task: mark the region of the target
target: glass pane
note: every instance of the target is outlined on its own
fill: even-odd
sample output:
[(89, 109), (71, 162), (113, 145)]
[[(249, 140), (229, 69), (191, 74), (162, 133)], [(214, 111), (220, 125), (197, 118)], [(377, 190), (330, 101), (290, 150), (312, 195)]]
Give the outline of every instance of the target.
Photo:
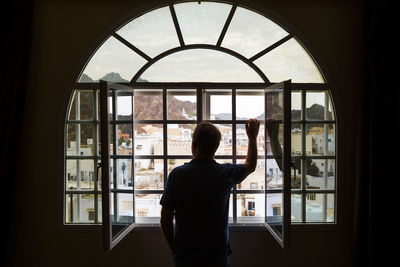
[(182, 3), (174, 5), (180, 28), (181, 29), (185, 44), (216, 44), (232, 6), (226, 4), (211, 2), (202, 2), (199, 4), (196, 2), (190, 2), (188, 3)]
[(94, 160), (87, 159), (83, 160), (77, 160), (66, 160), (66, 171), (65, 169), (66, 177), (66, 190), (94, 190), (95, 185)]
[(132, 189), (132, 159), (117, 159), (116, 162), (116, 167), (117, 165), (116, 172), (117, 172), (116, 177), (116, 187), (119, 189)]
[(186, 163), (188, 163), (192, 160), (190, 159), (168, 159), (168, 176), (169, 174), (174, 168), (185, 164)]
[(265, 222), (265, 198), (264, 194), (243, 194), (237, 193), (237, 223), (261, 223)]
[(310, 193), (306, 195), (306, 222), (334, 222), (335, 210), (335, 194), (326, 194)]
[(335, 124), (306, 124), (306, 155), (335, 155)]
[[(267, 136), (267, 155), (273, 155), (273, 153), (276, 153), (275, 157), (280, 157), (282, 152), (283, 136), (283, 125), (281, 124), (279, 124), (278, 129), (278, 135), (276, 140), (276, 137), (273, 137), (272, 143), (268, 134)], [(274, 146), (276, 151), (273, 151), (271, 145)]]
[(161, 198), (161, 194), (135, 194), (135, 215), (136, 223), (154, 223), (159, 224), (160, 217), (161, 211), (161, 206), (159, 203)]
[[(237, 189), (240, 190), (264, 190), (265, 188), (265, 161), (266, 160), (262, 159), (261, 160), (257, 160), (257, 165), (255, 171), (248, 176), (243, 182), (237, 185)], [(245, 160), (237, 160), (238, 165), (239, 164), (244, 164)]]
[(236, 95), (236, 120), (246, 120), (251, 118), (264, 119), (264, 114), (265, 110), (264, 107), (265, 99), (264, 94), (264, 90), (237, 90)]
[[(248, 142), (248, 138), (246, 133), (245, 126), (244, 124), (237, 124), (236, 135), (236, 155), (247, 155)], [(265, 146), (264, 148), (265, 141), (264, 134), (265, 136), (264, 126), (265, 125), (261, 124), (259, 129), (259, 133), (257, 137), (257, 141), (258, 155), (264, 155), (265, 151)]]
[(164, 188), (163, 160), (161, 159), (135, 159), (135, 190), (163, 190)]
[(128, 82), (132, 79), (134, 75), (147, 61), (125, 45), (113, 37), (111, 36), (103, 43), (91, 58), (78, 81), (81, 82), (97, 82), (100, 80), (104, 80), (110, 82)]
[(302, 120), (301, 119), (302, 99), (302, 95), (300, 91), (292, 91), (291, 96), (291, 117), (292, 121)]
[(132, 95), (131, 95), (124, 93), (125, 94), (118, 93), (116, 101), (117, 101), (117, 120), (126, 120), (131, 121), (133, 117), (132, 116)]
[(216, 155), (232, 155), (232, 125), (230, 124), (214, 124), (219, 130), (221, 134), (221, 140), (218, 148), (215, 154)]
[(267, 104), (266, 102), (267, 108), (267, 119), (283, 120), (283, 93), (282, 89), (275, 89), (273, 90), (267, 90), (266, 94), (267, 100), (266, 98)]
[(133, 194), (129, 193), (110, 193), (110, 215), (112, 227), (112, 236), (113, 240), (126, 229), (129, 225), (133, 223)]
[(120, 155), (132, 155), (132, 124), (119, 124), (115, 127), (117, 127), (117, 135), (118, 149), (117, 154)]
[(291, 222), (297, 223), (301, 223), (302, 221), (302, 198), (301, 194), (292, 194), (291, 197)]
[(136, 18), (117, 31), (117, 33), (141, 50), (149, 56), (154, 57), (165, 51), (175, 47), (180, 46), (176, 31), (173, 22), (170, 12), (169, 7), (163, 7), (147, 13)]
[(231, 90), (206, 90), (204, 95), (205, 99), (205, 108), (203, 118), (207, 120), (232, 120), (232, 99)]
[(306, 159), (306, 167), (307, 173), (306, 178), (307, 184), (306, 183), (307, 189), (331, 190), (335, 190), (335, 160), (331, 159)]
[(291, 170), (290, 174), (291, 178), (291, 189), (302, 189), (302, 171), (301, 158), (292, 159)]
[(282, 185), (283, 181), (282, 172), (276, 160), (274, 159), (267, 159), (266, 161), (267, 163), (266, 167), (267, 185), (267, 189), (282, 189)]
[(331, 100), (328, 92), (307, 92), (306, 95), (306, 119), (309, 120), (334, 120), (334, 114), (333, 112)]
[(196, 90), (186, 90), (183, 92), (182, 90), (176, 91), (178, 90), (167, 90), (167, 119), (172, 120), (197, 120)]
[(135, 120), (163, 120), (163, 103), (162, 90), (135, 90), (134, 103), (134, 108)]
[(65, 199), (66, 206), (65, 209), (66, 213), (65, 218), (66, 223), (95, 223), (94, 198), (94, 194), (66, 194)]
[(288, 35), (288, 33), (274, 22), (263, 16), (247, 9), (238, 7), (236, 10), (223, 41), (222, 46), (229, 48), (249, 58), (257, 53), (261, 51)]
[(66, 154), (67, 156), (74, 155), (89, 156), (94, 155), (94, 124), (67, 124), (67, 141)]
[(93, 120), (94, 111), (93, 110), (94, 105), (93, 102), (93, 92), (91, 91), (79, 91), (75, 90), (71, 103), (71, 107), (70, 105), (68, 120)]
[(302, 154), (302, 125), (300, 124), (294, 124), (293, 122), (291, 130), (291, 147), (292, 155), (294, 155), (298, 156)]
[(205, 49), (189, 49), (191, 50), (180, 51), (163, 58), (151, 66), (142, 74), (141, 78), (151, 82), (264, 82), (255, 71), (246, 64), (237, 58), (225, 53), (213, 50)]
[(135, 134), (134, 147), (135, 145), (134, 155), (163, 155), (163, 124), (135, 124)]
[(293, 38), (286, 42), (254, 61), (254, 62), (265, 74), (271, 82), (279, 82), (279, 81), (291, 79), (292, 82), (297, 83), (307, 82), (312, 83), (324, 83), (324, 79), (315, 63), (304, 48), (300, 44), (296, 39)]
[(168, 147), (167, 149), (168, 155), (192, 155), (191, 146), (192, 134), (197, 124), (168, 124), (167, 134), (168, 136)]
[(265, 195), (267, 198), (266, 203), (267, 201), (267, 206), (266, 211), (267, 209), (267, 215), (266, 220), (269, 226), (273, 228), (275, 233), (282, 238), (283, 215), (284, 213), (283, 208), (284, 210), (283, 203), (283, 194), (281, 193), (274, 193), (270, 194)]
[(230, 194), (229, 203), (228, 221), (228, 223), (233, 223), (233, 196), (234, 195)]
[(232, 165), (232, 159), (215, 159), (216, 162), (220, 164), (231, 163)]
[(98, 194), (98, 223), (102, 223), (102, 194)]

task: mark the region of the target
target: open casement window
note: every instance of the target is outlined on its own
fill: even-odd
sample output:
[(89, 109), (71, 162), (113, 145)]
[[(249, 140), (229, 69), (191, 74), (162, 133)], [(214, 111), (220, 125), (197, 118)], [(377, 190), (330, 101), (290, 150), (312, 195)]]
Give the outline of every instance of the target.
[[(266, 199), (266, 215), (265, 219), (267, 228), (278, 242), (284, 248), (288, 248), (290, 244), (291, 204), (291, 135), (291, 81), (290, 80), (275, 84), (266, 88), (265, 93), (265, 125), (267, 125), (267, 121), (271, 119), (278, 123), (277, 127), (278, 131), (281, 129), (282, 133), (278, 133), (275, 140), (269, 137), (266, 141), (266, 153), (265, 161), (266, 179), (265, 193)], [(267, 173), (271, 166), (280, 168), (280, 173)], [(282, 139), (280, 143), (278, 139)]]
[[(101, 165), (99, 175), (101, 175), (102, 187), (102, 210), (103, 234), (104, 250), (109, 251), (125, 237), (134, 227), (133, 190), (127, 190), (124, 185), (127, 183), (126, 179), (121, 180), (117, 178), (119, 169), (116, 167), (120, 165), (118, 161), (124, 160), (132, 164), (127, 168), (133, 168), (132, 163), (134, 158), (133, 149), (126, 148), (121, 152), (119, 144), (123, 138), (120, 130), (118, 130), (119, 126), (127, 126), (119, 123), (117, 100), (117, 96), (127, 96), (133, 99), (133, 91), (130, 87), (118, 84), (108, 83), (104, 81), (100, 81), (100, 104), (101, 148)], [(123, 173), (127, 167), (125, 161), (121, 164)], [(126, 125), (133, 131), (134, 127), (132, 119), (130, 124)], [(116, 158), (117, 155), (125, 155), (123, 159)]]

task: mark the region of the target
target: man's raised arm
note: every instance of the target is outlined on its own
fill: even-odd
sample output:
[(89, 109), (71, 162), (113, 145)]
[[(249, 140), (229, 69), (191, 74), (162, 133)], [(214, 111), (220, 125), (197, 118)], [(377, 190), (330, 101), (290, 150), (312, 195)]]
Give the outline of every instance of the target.
[(248, 149), (245, 163), (244, 164), (246, 170), (245, 174), (245, 178), (246, 177), (255, 170), (257, 163), (257, 137), (259, 130), (260, 123), (259, 120), (255, 119), (251, 119), (245, 124), (246, 129), (246, 133), (248, 137)]

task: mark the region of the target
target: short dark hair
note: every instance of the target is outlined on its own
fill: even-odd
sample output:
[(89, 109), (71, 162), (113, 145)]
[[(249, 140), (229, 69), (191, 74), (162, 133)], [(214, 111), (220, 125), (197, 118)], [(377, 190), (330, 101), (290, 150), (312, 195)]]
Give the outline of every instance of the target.
[(215, 153), (219, 145), (221, 137), (221, 134), (217, 127), (215, 127), (212, 123), (208, 122), (202, 122), (197, 125), (197, 126), (194, 131), (192, 141), (196, 143), (196, 146), (200, 154), (206, 156), (213, 156)]

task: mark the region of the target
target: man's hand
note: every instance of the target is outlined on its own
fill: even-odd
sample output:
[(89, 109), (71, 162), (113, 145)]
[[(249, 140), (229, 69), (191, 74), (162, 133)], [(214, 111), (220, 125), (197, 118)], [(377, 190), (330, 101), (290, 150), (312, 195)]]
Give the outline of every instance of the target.
[(255, 119), (249, 119), (249, 121), (245, 124), (246, 132), (247, 135), (249, 139), (255, 139), (257, 137), (259, 130), (260, 123), (259, 120)]

